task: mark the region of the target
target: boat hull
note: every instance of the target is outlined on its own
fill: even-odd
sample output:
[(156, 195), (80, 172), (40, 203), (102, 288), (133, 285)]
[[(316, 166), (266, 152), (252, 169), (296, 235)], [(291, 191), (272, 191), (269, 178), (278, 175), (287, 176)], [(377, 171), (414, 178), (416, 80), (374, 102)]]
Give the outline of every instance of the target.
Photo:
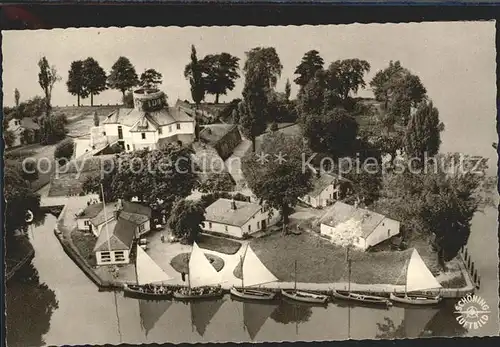
[(211, 299), (220, 298), (224, 295), (222, 290), (218, 290), (213, 292), (204, 294), (185, 294), (178, 292), (173, 292), (173, 297), (178, 300), (196, 300)]
[(433, 297), (435, 298), (420, 296), (409, 296), (402, 294), (397, 294), (391, 293), (390, 296), (390, 300), (391, 300), (397, 303), (413, 305), (435, 305), (439, 303), (442, 299), (443, 298), (439, 296)]
[(305, 303), (316, 304), (322, 304), (322, 305), (326, 304), (328, 300), (328, 296), (326, 295), (316, 294), (303, 291), (293, 290), (281, 290), (281, 294), (285, 297), (293, 300)]
[(250, 289), (242, 289), (234, 287), (233, 286), (230, 290), (231, 295), (242, 299), (262, 301), (267, 301), (272, 300), (275, 298), (276, 294), (277, 293), (258, 290)]
[(332, 295), (334, 298), (342, 300), (358, 302), (366, 304), (386, 306), (387, 307), (392, 305), (391, 301), (383, 297), (376, 296), (370, 295), (365, 295), (340, 291), (333, 290)]
[(137, 285), (125, 285), (123, 289), (124, 291), (125, 296), (130, 297), (132, 297), (142, 299), (165, 300), (171, 299), (172, 297), (172, 293), (171, 291), (167, 291), (163, 293), (161, 293), (157, 292), (157, 293), (145, 291), (141, 290), (141, 287)]

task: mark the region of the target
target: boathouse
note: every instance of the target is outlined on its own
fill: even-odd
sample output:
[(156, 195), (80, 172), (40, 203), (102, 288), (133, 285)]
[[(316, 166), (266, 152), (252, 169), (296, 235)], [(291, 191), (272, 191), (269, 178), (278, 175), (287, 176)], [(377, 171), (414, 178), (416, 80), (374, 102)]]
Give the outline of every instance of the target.
[(243, 238), (248, 235), (264, 230), (269, 226), (274, 224), (279, 220), (279, 215), (277, 211), (273, 211), (272, 216), (259, 204), (242, 201), (238, 201), (222, 198), (216, 201), (206, 208), (205, 215), (205, 220), (202, 224), (203, 231), (239, 238)]
[(389, 218), (380, 214), (366, 209), (360, 208), (356, 205), (351, 205), (341, 202), (337, 202), (329, 208), (319, 220), (320, 228), (320, 234), (326, 237), (336, 244), (343, 246), (351, 245), (357, 248), (365, 250), (400, 233), (400, 222)]
[(97, 265), (103, 265), (126, 264), (130, 262), (130, 255), (136, 233), (136, 224), (125, 219), (114, 219), (104, 224), (104, 231), (100, 234), (94, 247), (94, 251), (96, 259)]

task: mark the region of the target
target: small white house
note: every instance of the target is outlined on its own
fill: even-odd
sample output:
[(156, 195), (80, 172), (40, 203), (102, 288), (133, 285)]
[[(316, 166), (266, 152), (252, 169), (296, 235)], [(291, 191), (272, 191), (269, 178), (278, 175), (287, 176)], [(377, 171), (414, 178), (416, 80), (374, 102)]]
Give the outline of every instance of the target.
[(279, 219), (279, 213), (274, 210), (271, 217), (269, 212), (264, 210), (261, 205), (250, 202), (238, 201), (221, 198), (206, 208), (205, 215), (205, 220), (202, 224), (203, 231), (211, 232), (238, 238), (244, 237), (265, 229), (269, 226), (275, 224)]
[(130, 255), (136, 233), (136, 226), (134, 223), (124, 219), (113, 220), (107, 222), (107, 231), (100, 234), (94, 247), (94, 251), (97, 265), (105, 265), (126, 264), (130, 262)]
[(364, 250), (396, 235), (400, 233), (400, 222), (396, 221), (378, 213), (340, 202), (337, 202), (328, 209), (320, 220), (320, 234), (327, 237), (334, 243), (343, 246), (351, 245), (357, 248)]
[(319, 174), (317, 170), (312, 179), (313, 183), (313, 189), (307, 194), (299, 200), (315, 208), (326, 207), (344, 196), (352, 187), (350, 181), (344, 178), (332, 174), (324, 173)]

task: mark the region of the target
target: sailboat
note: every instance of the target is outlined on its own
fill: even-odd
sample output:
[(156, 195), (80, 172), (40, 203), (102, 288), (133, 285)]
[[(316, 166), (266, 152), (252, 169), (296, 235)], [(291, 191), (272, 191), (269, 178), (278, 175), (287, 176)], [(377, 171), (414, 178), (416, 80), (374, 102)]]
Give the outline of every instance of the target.
[(159, 299), (170, 299), (172, 292), (163, 286), (163, 282), (169, 281), (173, 278), (165, 273), (156, 263), (141, 247), (137, 246), (136, 249), (137, 254), (136, 259), (136, 268), (137, 284), (124, 284), (124, 291), (126, 295), (142, 298)]
[(344, 300), (348, 300), (367, 304), (382, 305), (386, 307), (392, 306), (392, 302), (385, 298), (380, 296), (370, 295), (366, 295), (358, 293), (354, 293), (350, 291), (351, 275), (351, 265), (352, 261), (349, 257), (348, 262), (348, 269), (349, 273), (348, 284), (348, 291), (343, 291), (332, 289), (332, 296), (337, 299)]
[(417, 292), (439, 289), (443, 288), (427, 267), (416, 249), (414, 249), (408, 262), (406, 268), (406, 273), (405, 292), (401, 294), (395, 293), (390, 293), (390, 299), (395, 302), (407, 304), (420, 305), (431, 305), (438, 304), (443, 298), (439, 295), (431, 295), (431, 296), (420, 294)]
[(242, 270), (241, 288), (232, 287), (229, 292), (238, 298), (256, 300), (271, 300), (275, 297), (276, 293), (254, 289), (248, 289), (248, 287), (277, 281), (278, 279), (265, 267), (248, 244), (244, 254), (241, 258)]
[(297, 290), (297, 261), (295, 261), (295, 278), (294, 289), (290, 290), (282, 289), (281, 294), (285, 297), (296, 301), (313, 304), (326, 304), (328, 300), (328, 296), (326, 295), (318, 294), (310, 292)]
[(188, 277), (189, 287), (174, 291), (173, 296), (177, 299), (181, 300), (192, 299), (215, 298), (222, 297), (223, 293), (220, 286), (221, 282), (221, 276), (214, 268), (198, 245), (194, 241), (188, 265), (189, 269)]

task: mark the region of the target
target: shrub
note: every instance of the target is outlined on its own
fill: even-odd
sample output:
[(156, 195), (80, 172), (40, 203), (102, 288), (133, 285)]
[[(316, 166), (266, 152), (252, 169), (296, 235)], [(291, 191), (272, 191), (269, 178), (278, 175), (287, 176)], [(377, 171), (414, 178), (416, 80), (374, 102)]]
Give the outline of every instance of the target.
[(277, 123), (273, 122), (271, 125), (270, 130), (273, 131), (273, 132), (278, 130), (278, 126)]
[(66, 124), (68, 123), (66, 115), (62, 114), (52, 115), (42, 117), (40, 123), (41, 130), (40, 131), (40, 143), (44, 145), (56, 143), (61, 140), (65, 137), (67, 132), (66, 128)]
[(55, 159), (61, 164), (66, 160), (70, 160), (74, 153), (74, 141), (71, 139), (66, 139), (68, 140), (64, 140), (57, 145), (54, 154)]

